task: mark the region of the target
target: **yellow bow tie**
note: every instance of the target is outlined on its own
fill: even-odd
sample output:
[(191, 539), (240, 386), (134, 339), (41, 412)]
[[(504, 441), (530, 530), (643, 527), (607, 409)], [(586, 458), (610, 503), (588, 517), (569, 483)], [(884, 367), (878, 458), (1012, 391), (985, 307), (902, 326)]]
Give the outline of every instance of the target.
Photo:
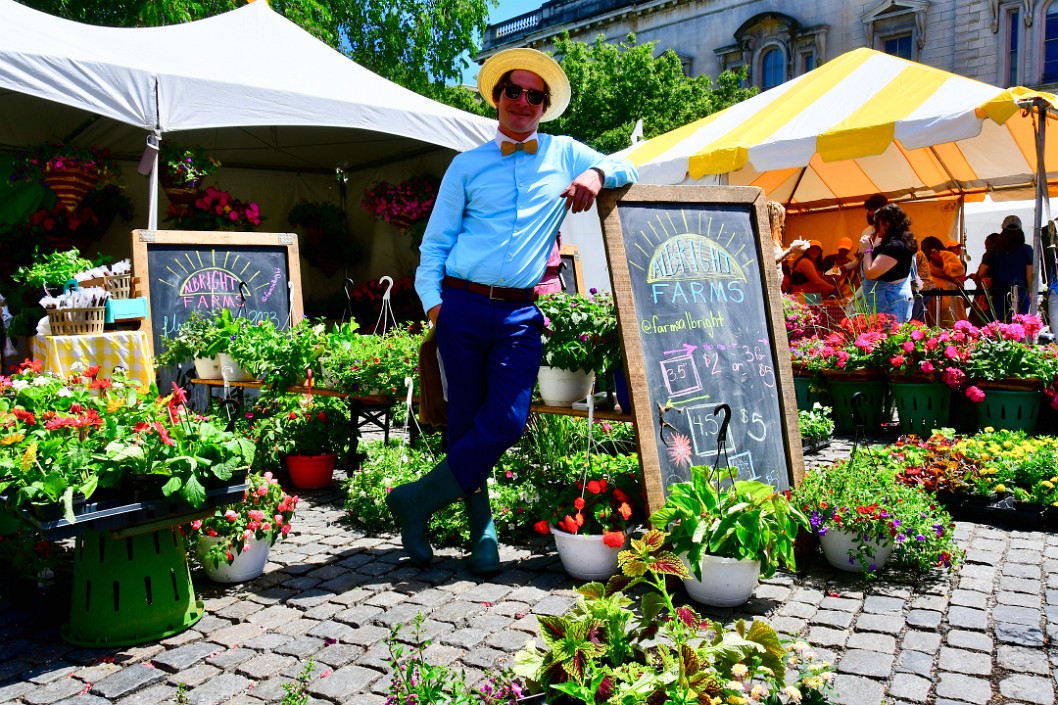
[(500, 145), (501, 155), (508, 156), (517, 151), (524, 151), (531, 155), (536, 154), (538, 147), (538, 143), (536, 139), (532, 139), (524, 142), (513, 142), (503, 141)]

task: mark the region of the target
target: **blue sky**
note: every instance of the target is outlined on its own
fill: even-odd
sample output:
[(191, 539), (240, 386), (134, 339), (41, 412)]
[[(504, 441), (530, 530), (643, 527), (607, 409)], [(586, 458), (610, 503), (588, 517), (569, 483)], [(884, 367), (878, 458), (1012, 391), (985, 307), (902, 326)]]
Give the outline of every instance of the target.
[[(546, 0), (500, 0), (498, 7), (489, 9), (489, 24), (493, 24), (507, 20), (525, 13), (539, 9)], [(471, 67), (464, 71), (463, 82), (475, 86), (479, 66), (471, 61)]]

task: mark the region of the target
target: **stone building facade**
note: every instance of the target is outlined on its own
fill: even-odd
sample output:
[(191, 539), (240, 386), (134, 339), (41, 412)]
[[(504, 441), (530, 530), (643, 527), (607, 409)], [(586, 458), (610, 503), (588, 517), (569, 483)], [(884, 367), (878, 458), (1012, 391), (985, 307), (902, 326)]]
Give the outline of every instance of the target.
[(715, 78), (723, 70), (749, 66), (749, 83), (766, 90), (848, 51), (866, 46), (998, 86), (1020, 85), (1052, 89), (1058, 84), (1058, 0), (809, 0), (550, 0), (534, 11), (488, 27), (479, 61), (504, 48), (523, 46), (549, 50), (555, 37), (567, 29), (573, 39), (592, 43), (599, 34), (615, 42), (634, 32), (639, 43), (656, 40), (658, 52), (671, 49), (679, 54), (689, 75), (707, 74)]

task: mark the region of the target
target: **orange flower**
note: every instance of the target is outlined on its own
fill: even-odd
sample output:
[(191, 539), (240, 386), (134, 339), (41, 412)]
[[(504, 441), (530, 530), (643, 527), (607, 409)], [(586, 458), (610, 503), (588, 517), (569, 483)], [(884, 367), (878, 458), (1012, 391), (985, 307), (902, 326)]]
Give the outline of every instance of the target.
[(587, 488), (588, 492), (594, 494), (598, 494), (602, 492), (605, 486), (601, 481), (596, 480), (592, 480), (588, 482)]
[(550, 534), (550, 530), (549, 523), (545, 520), (539, 520), (534, 525), (534, 530), (539, 533), (545, 535)]
[(574, 501), (574, 506), (579, 510), (583, 510), (585, 506), (585, 500), (581, 497), (577, 497)]
[(632, 513), (630, 506), (626, 502), (622, 502), (617, 510), (625, 520), (629, 519)]
[(625, 539), (625, 533), (618, 531), (613, 532), (609, 531), (604, 531), (603, 536), (603, 541), (606, 546), (613, 548), (619, 548), (623, 546)]

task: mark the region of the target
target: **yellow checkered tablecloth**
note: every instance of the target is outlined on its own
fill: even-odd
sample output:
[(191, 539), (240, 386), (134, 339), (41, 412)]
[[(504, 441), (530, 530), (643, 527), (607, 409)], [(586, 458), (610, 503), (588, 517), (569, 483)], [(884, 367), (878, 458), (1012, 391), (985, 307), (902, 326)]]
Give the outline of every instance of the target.
[(114, 331), (105, 333), (68, 336), (35, 336), (30, 339), (30, 351), (33, 358), (42, 361), (45, 369), (64, 376), (69, 374), (71, 366), (78, 362), (87, 367), (100, 364), (103, 376), (108, 376), (116, 366), (124, 366), (129, 377), (136, 380), (142, 385), (149, 385), (155, 381), (155, 371), (146, 331)]

